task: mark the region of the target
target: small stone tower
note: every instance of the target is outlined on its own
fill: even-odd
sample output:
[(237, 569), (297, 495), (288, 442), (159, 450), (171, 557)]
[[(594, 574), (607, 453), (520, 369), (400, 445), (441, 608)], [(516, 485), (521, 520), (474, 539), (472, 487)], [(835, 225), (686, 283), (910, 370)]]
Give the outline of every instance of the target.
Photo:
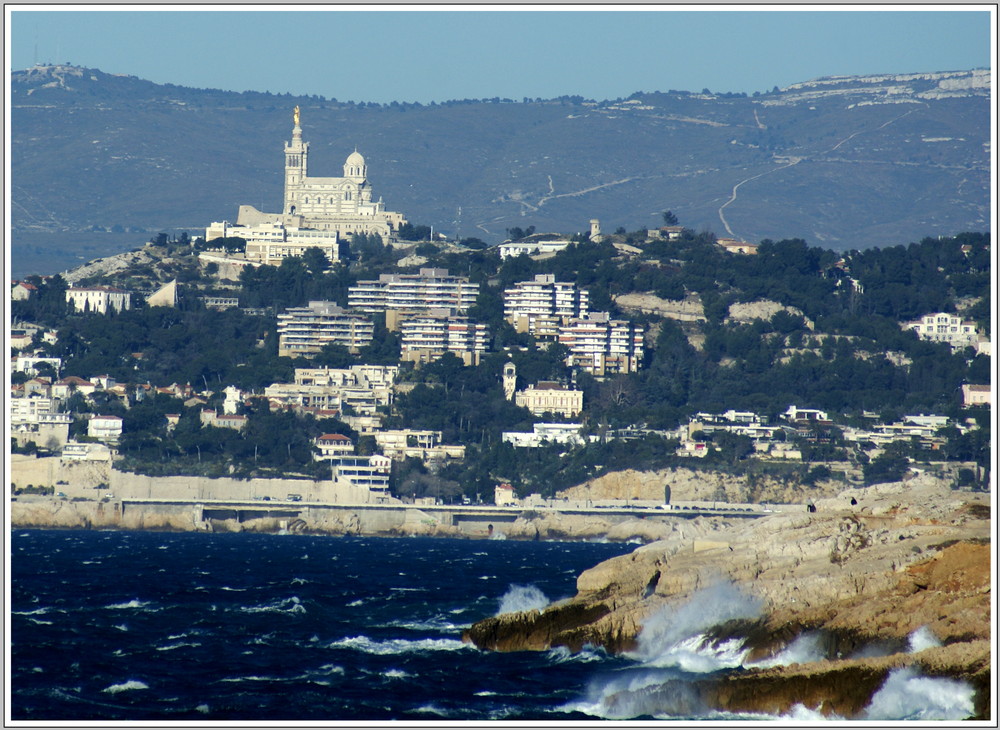
[(595, 242), (599, 242), (601, 238), (601, 232), (600, 223), (599, 219), (590, 219), (590, 241)]
[(508, 362), (504, 365), (502, 378), (505, 397), (508, 400), (513, 400), (516, 388), (516, 365), (512, 362)]

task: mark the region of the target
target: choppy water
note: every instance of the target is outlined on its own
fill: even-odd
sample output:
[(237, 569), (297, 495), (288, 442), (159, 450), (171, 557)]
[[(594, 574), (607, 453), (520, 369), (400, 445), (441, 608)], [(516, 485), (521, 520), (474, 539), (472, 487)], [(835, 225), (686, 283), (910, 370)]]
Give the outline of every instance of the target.
[[(581, 721), (614, 718), (715, 718), (678, 698), (650, 700), (649, 687), (742, 665), (744, 654), (740, 641), (717, 647), (702, 647), (701, 633), (715, 620), (754, 614), (754, 601), (724, 588), (647, 625), (635, 656), (612, 657), (599, 650), (501, 653), (484, 652), (461, 642), (461, 631), (479, 619), (505, 611), (537, 607), (573, 595), (578, 572), (635, 546), (606, 543), (347, 538), (272, 535), (15, 530), (11, 536), (11, 717), (16, 720), (245, 720), (282, 721), (335, 720), (404, 720), (415, 721), (508, 720)], [(902, 672), (893, 676), (869, 710), (870, 719), (958, 719), (971, 713), (971, 688)], [(935, 639), (921, 634), (912, 642), (923, 647)], [(790, 660), (799, 660), (811, 650), (804, 644)], [(799, 719), (814, 719), (807, 710), (797, 711)]]

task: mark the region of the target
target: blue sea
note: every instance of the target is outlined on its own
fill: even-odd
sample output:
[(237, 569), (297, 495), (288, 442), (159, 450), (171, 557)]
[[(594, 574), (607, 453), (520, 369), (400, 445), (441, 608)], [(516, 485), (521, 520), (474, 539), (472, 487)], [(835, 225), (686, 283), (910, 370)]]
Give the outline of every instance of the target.
[[(691, 711), (691, 707), (646, 706), (642, 689), (669, 680), (738, 668), (744, 654), (739, 641), (705, 647), (701, 633), (714, 620), (747, 615), (759, 610), (752, 599), (724, 586), (649, 623), (636, 654), (612, 657), (600, 650), (499, 653), (483, 651), (461, 641), (462, 631), (477, 620), (500, 613), (543, 606), (574, 595), (577, 574), (603, 560), (632, 551), (636, 545), (582, 542), (332, 537), (289, 535), (17, 530), (11, 532), (9, 714), (11, 720), (78, 721), (264, 721), (274, 723), (317, 721), (400, 721), (424, 724), (458, 721), (561, 721), (575, 724), (606, 719), (751, 719)], [(958, 719), (971, 713), (971, 687), (904, 674), (890, 678), (896, 682), (868, 719)], [(774, 661), (801, 661), (811, 650), (805, 641)], [(930, 694), (937, 699), (926, 709), (910, 700)], [(806, 720), (822, 719), (804, 709), (792, 716)]]

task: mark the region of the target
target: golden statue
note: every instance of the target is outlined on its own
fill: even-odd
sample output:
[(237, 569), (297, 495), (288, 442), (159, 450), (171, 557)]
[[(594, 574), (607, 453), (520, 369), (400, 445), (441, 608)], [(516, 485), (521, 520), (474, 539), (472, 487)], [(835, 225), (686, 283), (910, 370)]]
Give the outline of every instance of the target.
[(294, 124), (297, 128), (300, 124), (300, 108), (298, 105), (294, 108), (293, 117)]

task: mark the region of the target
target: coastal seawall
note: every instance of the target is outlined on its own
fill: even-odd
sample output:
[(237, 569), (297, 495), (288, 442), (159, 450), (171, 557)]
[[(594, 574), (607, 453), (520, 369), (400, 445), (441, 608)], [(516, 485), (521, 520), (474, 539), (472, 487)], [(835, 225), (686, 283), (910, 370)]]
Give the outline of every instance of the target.
[(322, 535), (394, 536), (429, 536), (462, 538), (536, 540), (600, 540), (650, 542), (673, 536), (691, 540), (737, 521), (749, 519), (717, 516), (683, 516), (636, 511), (569, 512), (552, 509), (495, 508), (486, 506), (382, 504), (357, 503), (329, 504), (294, 501), (275, 501), (207, 499), (178, 499), (138, 497), (91, 499), (29, 495), (21, 495), (9, 504), (12, 527), (40, 528), (119, 529), (220, 532), (296, 533)]

